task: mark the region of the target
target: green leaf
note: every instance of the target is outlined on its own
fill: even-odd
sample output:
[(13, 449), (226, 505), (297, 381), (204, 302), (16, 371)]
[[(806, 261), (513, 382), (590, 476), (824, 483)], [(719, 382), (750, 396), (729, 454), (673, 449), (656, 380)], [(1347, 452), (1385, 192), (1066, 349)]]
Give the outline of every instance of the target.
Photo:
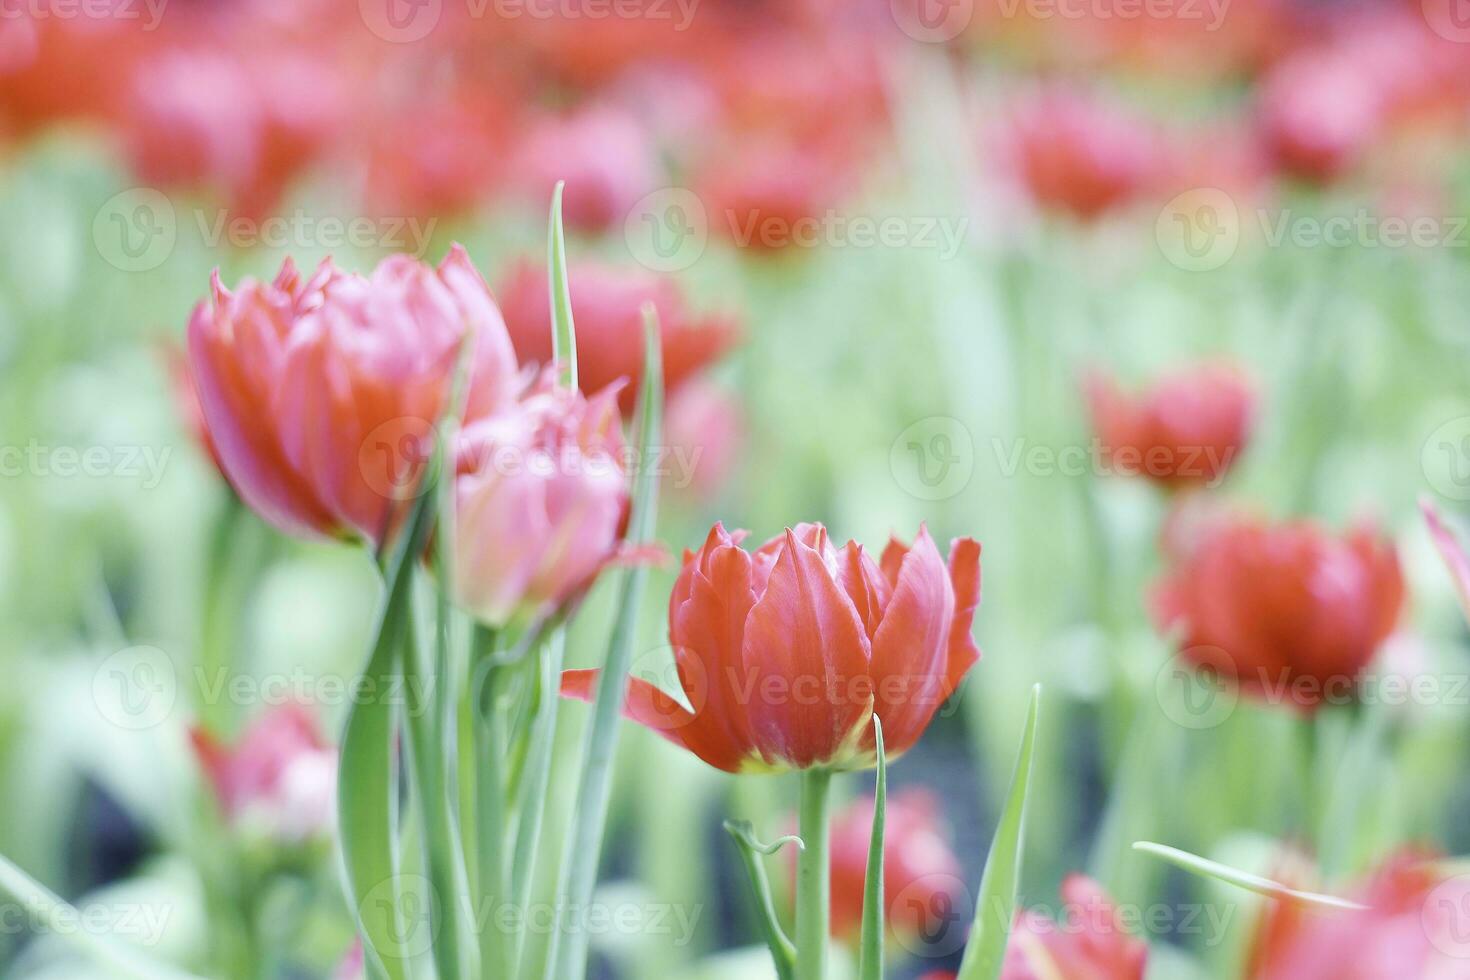
[(91, 959), (123, 975), (141, 980), (200, 980), (199, 976), (179, 970), (145, 955), (130, 945), (110, 939), (92, 929), (78, 929), (75, 924), (86, 920), (84, 914), (45, 887), (8, 859), (0, 855), (0, 891), (10, 896), (19, 907), (41, 914), (50, 933), (70, 943)]
[(884, 874), (884, 841), (886, 818), (886, 760), (881, 720), (875, 713), (873, 719), (877, 764), (874, 808), (863, 901), (863, 917), (860, 947), (859, 980), (882, 980), (884, 965), (885, 913)]
[[(637, 618), (647, 580), (647, 567), (639, 565), (624, 571), (607, 655), (600, 677), (584, 745), (583, 764), (572, 822), (564, 850), (558, 905), (558, 927), (552, 932), (547, 960), (547, 980), (574, 980), (585, 975), (588, 936), (580, 930), (563, 935), (562, 910), (586, 908), (592, 897), (608, 811), (612, 763), (617, 744), (620, 717), (636, 634)], [(644, 304), (645, 355), (638, 410), (637, 469), (626, 541), (636, 546), (647, 543), (652, 537), (657, 499), (656, 467), (649, 465), (649, 454), (659, 441), (663, 396), (662, 361), (657, 316), (651, 304)]]
[[(361, 932), (369, 976), (406, 980), (415, 939), (401, 921), (398, 846), (394, 827), (398, 784), (394, 757), (395, 713), (389, 692), (395, 691), (409, 632), (413, 569), (429, 538), (434, 519), (436, 495), (433, 490), (444, 467), (445, 439), (437, 438), (423, 478), (425, 490), (418, 495), (394, 547), (385, 573), (386, 593), (380, 609), (372, 650), (364, 674), (364, 690), (383, 692), (383, 698), (354, 698), (341, 743), (338, 788), (339, 827), (348, 895)], [(430, 896), (430, 901), (455, 902), (457, 895)], [(457, 392), (450, 400), (451, 413), (459, 403)]]
[(1133, 850), (1156, 857), (1196, 875), (1217, 879), (1267, 897), (1290, 900), (1340, 910), (1365, 910), (1367, 906), (1333, 896), (1294, 889), (1269, 879), (1233, 868), (1169, 846), (1145, 841), (1133, 843)]
[(558, 181), (554, 189), (549, 220), (548, 251), (548, 274), (553, 337), (553, 358), (560, 368), (560, 379), (563, 386), (575, 390), (578, 385), (578, 377), (574, 322), (570, 297), (565, 249), (565, 237), (562, 216), (564, 181)]
[(1024, 842), (1024, 830), (1028, 790), (1032, 769), (1041, 687), (1036, 685), (1033, 690), (1009, 792), (994, 835), (982, 878), (973, 927), (957, 980), (992, 980), (999, 976), (1015, 913)]

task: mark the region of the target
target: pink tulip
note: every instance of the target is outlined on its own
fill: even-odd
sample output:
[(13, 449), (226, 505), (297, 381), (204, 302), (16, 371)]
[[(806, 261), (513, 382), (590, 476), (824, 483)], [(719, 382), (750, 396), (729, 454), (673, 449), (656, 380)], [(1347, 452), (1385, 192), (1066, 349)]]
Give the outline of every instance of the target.
[(304, 536), (355, 534), (378, 543), (390, 532), (401, 501), (417, 493), (433, 424), (440, 415), (466, 332), (474, 334), (475, 351), (467, 419), (479, 418), (512, 402), (518, 367), (497, 306), (464, 250), (456, 245), (437, 270), (400, 254), (383, 261), (369, 278), (341, 272), (328, 259), (305, 281), (289, 259), (273, 284), (246, 280), (232, 293), (214, 275), (212, 301), (196, 306), (189, 325), (189, 358), (207, 428), (229, 480), (247, 503), (278, 529)]
[(518, 184), (526, 197), (541, 206), (558, 180), (565, 180), (564, 219), (569, 226), (595, 233), (620, 226), (638, 200), (664, 184), (660, 166), (647, 132), (637, 118), (620, 109), (596, 105), (571, 116), (550, 118), (532, 129), (514, 163)]
[(1458, 536), (1444, 523), (1435, 507), (1428, 499), (1423, 498), (1420, 505), (1436, 548), (1450, 573), (1458, 597), (1466, 617), (1470, 622), (1470, 560)]
[(234, 746), (226, 746), (200, 728), (190, 731), (193, 747), (224, 816), (232, 825), (261, 830), (275, 838), (297, 842), (326, 833), (335, 821), (337, 752), (322, 739), (315, 717), (301, 704), (284, 704), (257, 717)]
[(459, 451), (454, 589), (461, 603), (489, 623), (500, 625), (522, 616), (535, 617), (549, 613), (579, 596), (617, 551), (629, 501), (625, 453), (617, 404), (618, 386), (609, 387), (590, 398), (556, 385), (549, 370), (532, 392), (513, 408), (466, 427)]
[(1062, 881), (1061, 892), (1064, 914), (1054, 919), (1035, 910), (1024, 911), (1017, 919), (1008, 944), (1000, 980), (1048, 980), (1063, 977), (1069, 980), (1143, 980), (1149, 950), (1145, 943), (1126, 928), (1111, 897), (1097, 882), (1077, 873)]

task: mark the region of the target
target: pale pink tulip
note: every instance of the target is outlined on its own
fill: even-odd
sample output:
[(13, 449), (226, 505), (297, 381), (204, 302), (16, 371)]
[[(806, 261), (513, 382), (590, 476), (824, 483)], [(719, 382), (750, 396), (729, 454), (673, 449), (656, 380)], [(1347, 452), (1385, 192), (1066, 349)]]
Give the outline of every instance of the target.
[(617, 551), (629, 500), (624, 448), (617, 405), (618, 386), (609, 387), (590, 398), (555, 384), (549, 372), (517, 406), (466, 427), (459, 451), (454, 589), (461, 604), (489, 623), (501, 625), (520, 616), (535, 617), (551, 612), (578, 596)]

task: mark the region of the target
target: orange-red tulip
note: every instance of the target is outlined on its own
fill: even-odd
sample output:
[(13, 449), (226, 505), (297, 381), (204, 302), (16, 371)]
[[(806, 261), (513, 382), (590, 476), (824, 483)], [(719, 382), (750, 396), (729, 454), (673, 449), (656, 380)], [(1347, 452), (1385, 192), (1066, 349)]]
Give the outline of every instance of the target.
[(341, 272), (327, 260), (306, 280), (288, 260), (273, 284), (246, 279), (232, 292), (213, 276), (211, 301), (196, 306), (189, 325), (190, 364), (210, 436), (229, 479), (244, 501), (280, 530), (308, 536), (355, 534), (379, 542), (391, 528), (398, 502), (416, 493), (434, 422), (441, 414), (466, 332), (474, 333), (474, 363), (467, 417), (473, 419), (510, 403), (518, 383), (514, 353), (491, 295), (464, 251), (456, 246), (437, 270), (404, 256), (389, 257), (367, 278)]
[(1183, 656), (1235, 682), (1244, 693), (1275, 703), (1287, 703), (1307, 712), (1352, 696), (1356, 681), (1394, 627), (1404, 600), (1404, 584), (1393, 544), (1364, 526), (1338, 538), (1306, 521), (1274, 525), (1238, 518), (1223, 518), (1200, 529), (1197, 539), (1184, 545), (1155, 593), (1155, 611), (1161, 629), (1179, 634)]
[(1033, 909), (1020, 914), (1010, 937), (1000, 980), (1050, 980), (1055, 977), (1070, 980), (1143, 980), (1148, 952), (1146, 944), (1125, 928), (1111, 898), (1098, 883), (1080, 874), (1067, 877), (1061, 885), (1062, 915), (1054, 919)]
[(1379, 980), (1396, 977), (1405, 980), (1431, 980), (1465, 977), (1470, 956), (1470, 881), (1433, 868), (1431, 855), (1405, 850), (1388, 857), (1369, 877), (1352, 888), (1350, 897), (1367, 908), (1361, 911), (1311, 908), (1289, 901), (1273, 901), (1265, 909), (1256, 934), (1247, 975), (1252, 980)]
[[(670, 633), (683, 703), (639, 677), (630, 680), (626, 714), (717, 768), (730, 772), (801, 770), (816, 767), (859, 769), (875, 764), (872, 715), (881, 717), (889, 756), (898, 757), (919, 739), (942, 702), (953, 692), (979, 655), (970, 633), (980, 588), (980, 545), (967, 537), (952, 542), (948, 568), (924, 528), (911, 548), (892, 540), (877, 563), (856, 541), (836, 549), (821, 524), (804, 524), (777, 536), (751, 554), (740, 547), (743, 531), (733, 535), (717, 524), (697, 553), (688, 553), (670, 599)], [(563, 694), (587, 700), (594, 690), (597, 671), (568, 671), (563, 678)]]
[(502, 625), (519, 615), (540, 616), (561, 606), (582, 592), (618, 549), (629, 498), (625, 452), (616, 402), (617, 387), (608, 388), (590, 399), (555, 384), (549, 371), (537, 388), (516, 406), (466, 427), (459, 450), (454, 588), (461, 603), (491, 624)]
[(1207, 364), (1168, 375), (1137, 396), (1122, 391), (1112, 379), (1099, 373), (1088, 378), (1086, 389), (1092, 420), (1104, 458), (1115, 470), (1126, 475), (1142, 475), (1171, 488), (1216, 484), (1222, 479), (1248, 441), (1254, 420), (1256, 399), (1252, 385), (1240, 371), (1227, 364)]
[[(596, 392), (623, 379), (629, 380), (622, 395), (622, 410), (630, 413), (641, 377), (643, 338), (642, 303), (653, 302), (658, 310), (666, 390), (671, 392), (727, 350), (737, 337), (735, 320), (724, 315), (697, 316), (690, 312), (677, 280), (647, 272), (591, 263), (577, 263), (569, 271), (568, 280), (575, 319), (579, 382), (583, 392)], [(524, 362), (549, 363), (551, 356), (550, 302), (545, 266), (524, 262), (517, 264), (496, 291), (517, 354)]]
[[(920, 788), (893, 793), (887, 800), (883, 868), (887, 927), (896, 934), (918, 937), (928, 925), (930, 910), (954, 906), (963, 886), (960, 864), (950, 848), (947, 828), (942, 824), (938, 799)], [(864, 891), (874, 808), (872, 796), (855, 801), (836, 815), (831, 826), (831, 929), (833, 936), (854, 941), (861, 931)]]

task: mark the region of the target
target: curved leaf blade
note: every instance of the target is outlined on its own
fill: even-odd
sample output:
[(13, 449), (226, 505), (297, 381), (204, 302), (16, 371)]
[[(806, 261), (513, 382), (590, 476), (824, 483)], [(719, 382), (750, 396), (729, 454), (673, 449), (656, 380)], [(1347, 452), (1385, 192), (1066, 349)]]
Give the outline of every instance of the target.
[(1195, 875), (1216, 879), (1267, 897), (1298, 902), (1338, 910), (1359, 911), (1366, 910), (1367, 906), (1333, 896), (1295, 889), (1270, 879), (1234, 868), (1173, 847), (1152, 842), (1140, 841), (1133, 844), (1133, 850), (1153, 856)]

